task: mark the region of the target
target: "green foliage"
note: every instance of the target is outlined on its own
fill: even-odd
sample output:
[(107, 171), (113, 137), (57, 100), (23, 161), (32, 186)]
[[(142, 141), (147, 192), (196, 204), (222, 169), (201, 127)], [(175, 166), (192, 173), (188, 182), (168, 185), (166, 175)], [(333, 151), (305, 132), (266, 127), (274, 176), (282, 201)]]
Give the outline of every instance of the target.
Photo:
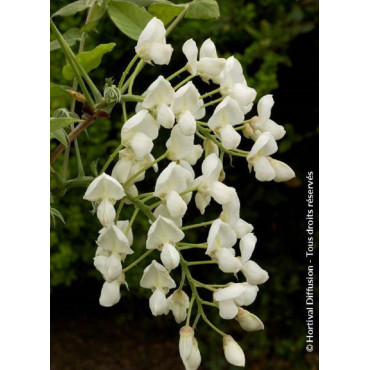
[(219, 7), (217, 1), (213, 0), (195, 0), (190, 3), (185, 17), (191, 19), (215, 19), (220, 17)]
[(96, 0), (80, 0), (73, 2), (63, 7), (53, 14), (53, 17), (57, 16), (61, 16), (65, 17), (73, 15), (77, 13), (85, 10), (92, 6), (93, 4)]
[(185, 6), (184, 4), (175, 4), (168, 2), (162, 2), (160, 3), (156, 3), (148, 7), (148, 11), (154, 16), (162, 20), (165, 25), (169, 23), (184, 10)]
[[(71, 28), (64, 33), (63, 36), (65, 40), (69, 46), (72, 46), (76, 44), (76, 42), (81, 40), (82, 31), (80, 29), (76, 28)], [(60, 44), (57, 40), (53, 40), (50, 44), (50, 51), (54, 51), (59, 49), (60, 48)]]
[(138, 39), (140, 34), (152, 17), (146, 10), (138, 6), (133, 3), (127, 2), (113, 2), (115, 1), (109, 3), (108, 8), (108, 13), (111, 19), (121, 32), (133, 39), (136, 40)]
[(69, 145), (68, 136), (64, 129), (62, 128), (50, 133), (50, 137), (53, 139), (55, 139), (61, 143), (66, 147), (70, 146)]
[[(115, 43), (109, 43), (107, 44), (101, 44), (96, 47), (92, 50), (84, 52), (82, 52), (77, 55), (77, 59), (81, 64), (84, 68), (87, 73), (96, 68), (100, 65), (103, 55), (113, 50), (116, 45)], [(66, 80), (72, 80), (75, 76), (72, 68), (68, 62), (63, 68), (62, 72), (63, 76)]]
[(80, 122), (81, 121), (79, 118), (71, 117), (61, 117), (55, 118), (57, 117), (51, 117), (50, 120), (50, 133), (53, 133), (58, 130), (62, 128), (64, 128), (76, 122)]

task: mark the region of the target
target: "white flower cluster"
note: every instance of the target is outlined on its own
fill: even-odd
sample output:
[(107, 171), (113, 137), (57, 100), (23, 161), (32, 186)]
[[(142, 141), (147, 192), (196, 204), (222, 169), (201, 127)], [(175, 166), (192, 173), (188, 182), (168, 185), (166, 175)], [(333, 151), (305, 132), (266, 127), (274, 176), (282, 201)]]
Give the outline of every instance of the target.
[[(134, 253), (131, 227), (133, 220), (119, 221), (114, 206), (116, 201), (134, 205), (137, 212), (144, 210), (151, 223), (146, 240), (147, 255), (153, 250), (159, 250), (162, 264), (154, 260), (145, 268), (140, 283), (141, 287), (152, 290), (149, 304), (151, 312), (155, 316), (172, 312), (177, 323), (187, 321), (180, 331), (180, 355), (186, 369), (197, 369), (202, 361), (193, 329), (189, 324), (192, 308), (198, 307), (198, 316), (209, 322), (202, 308), (202, 302), (197, 289), (204, 287), (213, 291), (213, 302), (207, 302), (218, 308), (220, 317), (227, 320), (235, 318), (246, 331), (263, 330), (263, 324), (259, 318), (241, 307), (251, 305), (256, 298), (260, 285), (268, 280), (268, 273), (251, 259), (257, 240), (253, 232), (253, 226), (240, 218), (240, 202), (235, 188), (225, 184), (226, 175), (223, 170), (223, 153), (245, 158), (259, 181), (286, 181), (295, 176), (293, 171), (288, 165), (269, 157), (277, 151), (277, 142), (285, 133), (285, 129), (270, 119), (271, 109), (274, 103), (271, 95), (262, 96), (257, 106), (258, 115), (248, 120), (244, 116), (252, 109), (256, 91), (248, 86), (240, 62), (233, 56), (226, 59), (218, 57), (214, 43), (208, 38), (199, 49), (191, 38), (182, 47), (187, 60), (186, 68), (192, 77), (198, 76), (207, 83), (211, 81), (218, 86), (217, 92), (220, 96), (217, 105), (206, 121), (201, 121), (207, 114), (205, 107), (212, 106), (202, 100), (211, 93), (202, 96), (192, 81), (174, 86), (161, 75), (149, 86), (136, 106), (136, 113), (124, 123), (121, 133), (122, 150), (110, 176), (104, 173), (95, 179), (87, 189), (84, 199), (97, 203), (97, 216), (103, 227), (99, 233), (94, 264), (105, 280), (100, 297), (100, 305), (111, 306), (120, 300), (120, 285), (125, 282), (125, 273), (132, 267), (122, 270), (122, 263), (128, 254)], [(215, 263), (222, 272), (236, 275), (240, 272), (245, 278), (244, 282), (231, 282), (221, 287), (195, 281), (191, 276), (189, 263), (184, 259), (181, 246), (187, 246), (183, 219), (194, 192), (196, 206), (203, 215), (212, 199), (223, 208), (218, 219), (203, 223), (210, 226), (206, 241), (198, 245), (204, 248), (205, 263)], [(173, 49), (166, 43), (164, 26), (160, 20), (153, 18), (142, 32), (135, 49), (139, 58), (148, 63), (169, 64)], [(163, 159), (167, 158), (170, 162), (157, 177), (153, 192), (147, 199), (157, 198), (157, 202), (148, 207), (139, 194), (136, 184), (144, 179), (146, 170), (152, 168), (158, 172), (157, 160), (152, 156), (153, 142), (158, 136), (161, 127), (171, 130)], [(244, 352), (231, 336), (219, 331), (223, 336), (224, 355), (228, 362), (237, 366), (245, 366)], [(176, 283), (170, 275), (171, 271), (181, 265), (183, 277), (179, 287), (166, 297), (170, 290), (176, 288)], [(249, 151), (238, 149), (242, 138), (239, 132), (254, 142)], [(193, 167), (203, 155), (201, 173), (197, 176)], [(183, 290), (185, 278), (191, 290), (191, 300)], [(200, 137), (201, 145), (195, 142), (195, 136)]]

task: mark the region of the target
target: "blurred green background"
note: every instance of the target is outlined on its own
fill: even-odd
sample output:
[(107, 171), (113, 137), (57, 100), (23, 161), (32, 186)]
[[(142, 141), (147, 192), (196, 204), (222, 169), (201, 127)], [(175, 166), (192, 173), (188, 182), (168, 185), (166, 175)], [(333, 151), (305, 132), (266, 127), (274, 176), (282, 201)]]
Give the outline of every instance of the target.
[[(305, 350), (306, 315), (304, 302), (307, 266), (305, 255), (306, 175), (307, 171), (315, 171), (315, 191), (318, 191), (318, 1), (266, 0), (253, 1), (219, 0), (221, 18), (217, 20), (183, 20), (171, 34), (169, 41), (175, 49), (170, 66), (161, 67), (147, 66), (136, 81), (136, 92), (141, 94), (158, 73), (169, 75), (184, 65), (185, 60), (181, 51), (182, 43), (192, 37), (199, 45), (210, 36), (215, 42), (220, 56), (235, 55), (243, 65), (249, 85), (258, 91), (259, 97), (271, 92), (276, 100), (271, 119), (285, 126), (287, 134), (279, 143), (279, 152), (275, 157), (286, 162), (295, 170), (297, 178), (287, 183), (259, 183), (248, 170), (245, 160), (236, 157), (231, 164), (226, 162), (227, 184), (236, 187), (242, 203), (241, 216), (254, 225), (258, 240), (254, 259), (271, 274), (268, 282), (262, 286), (256, 302), (248, 308), (265, 322), (265, 332), (244, 333), (237, 323), (219, 320), (216, 309), (208, 309), (211, 318), (224, 330), (232, 334), (245, 351), (248, 369), (318, 369), (318, 314), (316, 305), (315, 329), (316, 343), (314, 352), (308, 355)], [(51, 369), (139, 369), (182, 369), (183, 365), (178, 355), (178, 326), (171, 315), (154, 318), (150, 313), (148, 302), (149, 292), (138, 287), (142, 269), (149, 261), (130, 271), (127, 278), (131, 290), (123, 290), (122, 300), (112, 308), (99, 307), (98, 299), (103, 280), (93, 266), (95, 243), (100, 226), (91, 211), (90, 203), (82, 200), (83, 188), (70, 189), (62, 198), (54, 197), (54, 205), (62, 214), (66, 223), (57, 222), (51, 231)], [(105, 77), (113, 77), (118, 82), (121, 73), (134, 54), (135, 43), (120, 32), (106, 15), (100, 22), (96, 31), (88, 34), (85, 51), (100, 43), (116, 42), (117, 47), (103, 58), (102, 65), (90, 74), (101, 90)], [(79, 141), (86, 174), (92, 175), (90, 165), (97, 159), (100, 167), (119, 142), (120, 128), (120, 113), (117, 108), (110, 120), (100, 120), (89, 129), (88, 135), (80, 135)], [(201, 369), (231, 369), (224, 359), (221, 338), (201, 322), (198, 326), (197, 337), (202, 355)], [(66, 61), (61, 51), (51, 52), (51, 82), (68, 85), (60, 71)], [(227, 282), (227, 276), (220, 276), (217, 269), (212, 267), (194, 269), (194, 276), (205, 282)], [(81, 27), (86, 15), (82, 13), (66, 18), (56, 17), (55, 21), (62, 33), (72, 27)], [(144, 249), (147, 226), (145, 219), (138, 218), (134, 228), (136, 250)], [(66, 95), (51, 93), (51, 111), (69, 105)], [(205, 241), (208, 228), (189, 235), (189, 241)], [(77, 176), (74, 150), (72, 146), (69, 174), (70, 178)], [(198, 212), (192, 207), (185, 219), (192, 223), (200, 219)], [(149, 190), (156, 177), (149, 171), (147, 185), (139, 185), (142, 191)], [(69, 2), (58, 0), (51, 3), (51, 14)], [(221, 209), (215, 204), (208, 209), (209, 219), (217, 216)], [(162, 153), (165, 137), (160, 137), (154, 154)], [(123, 213), (127, 218), (132, 211), (128, 206)], [(188, 252), (189, 258), (199, 259), (199, 255)], [(58, 160), (55, 167), (60, 169), (62, 160)], [(317, 252), (314, 262), (318, 270)]]

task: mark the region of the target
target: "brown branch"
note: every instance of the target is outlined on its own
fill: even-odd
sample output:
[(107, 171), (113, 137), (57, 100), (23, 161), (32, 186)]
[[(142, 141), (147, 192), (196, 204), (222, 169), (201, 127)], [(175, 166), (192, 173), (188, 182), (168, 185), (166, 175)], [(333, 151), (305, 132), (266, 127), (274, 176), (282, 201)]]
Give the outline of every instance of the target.
[[(92, 115), (82, 122), (79, 123), (76, 127), (68, 136), (69, 141), (70, 143), (74, 141), (77, 137), (77, 136), (91, 125), (95, 121), (97, 117), (94, 115)], [(50, 159), (51, 166), (58, 157), (64, 150), (65, 149), (64, 145), (60, 144), (51, 154)]]

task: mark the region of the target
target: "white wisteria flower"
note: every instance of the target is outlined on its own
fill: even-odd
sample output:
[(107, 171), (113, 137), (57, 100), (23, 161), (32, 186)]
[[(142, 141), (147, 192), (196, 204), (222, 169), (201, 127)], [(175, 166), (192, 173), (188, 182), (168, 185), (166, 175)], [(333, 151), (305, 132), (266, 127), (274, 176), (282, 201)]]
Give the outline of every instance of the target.
[(94, 265), (96, 268), (102, 275), (105, 280), (110, 283), (114, 280), (119, 279), (117, 278), (121, 275), (122, 269), (121, 260), (116, 254), (112, 254), (108, 257), (102, 255), (94, 257)]
[(187, 310), (189, 307), (189, 298), (187, 294), (182, 290), (176, 290), (167, 299), (168, 306), (169, 308), (173, 313), (176, 322), (179, 323), (183, 322), (186, 318), (187, 314)]
[(244, 275), (246, 278), (248, 283), (252, 285), (257, 285), (265, 283), (268, 280), (269, 276), (266, 270), (262, 269), (257, 263), (251, 260), (250, 260), (243, 264), (243, 265), (241, 270)]
[(243, 132), (246, 137), (249, 137), (255, 140), (264, 132), (270, 132), (276, 141), (284, 137), (286, 132), (283, 126), (279, 125), (270, 119), (271, 114), (271, 110), (274, 104), (273, 95), (264, 95), (259, 101), (257, 105), (257, 109), (258, 115), (252, 118), (250, 123), (246, 123)]
[(138, 103), (136, 110), (139, 111), (143, 109), (150, 110), (154, 115), (158, 123), (165, 128), (169, 129), (172, 128), (175, 121), (175, 117), (174, 114), (169, 106), (170, 106), (174, 98), (175, 92), (172, 86), (163, 76), (159, 76), (148, 88), (142, 95), (144, 98), (143, 102)]
[(126, 121), (122, 128), (121, 133), (122, 144), (133, 149), (138, 159), (142, 159), (152, 151), (153, 145), (153, 140), (158, 137), (159, 125), (146, 109), (143, 109)]
[(220, 83), (220, 77), (226, 62), (224, 58), (218, 58), (215, 45), (211, 39), (207, 39), (201, 46), (199, 53), (199, 62), (198, 59), (198, 49), (196, 44), (193, 39), (189, 39), (183, 44), (182, 50), (186, 57), (188, 61), (187, 66), (188, 70), (191, 75), (199, 75), (205, 82), (209, 83), (209, 80), (211, 80), (215, 83)]
[(187, 169), (175, 162), (171, 162), (162, 172), (158, 177), (153, 195), (164, 200), (164, 204), (167, 208), (171, 218), (183, 217), (187, 209), (187, 205), (191, 198), (191, 192), (187, 193), (182, 196), (178, 195), (192, 188), (194, 180), (194, 174)]
[(237, 240), (236, 234), (232, 227), (226, 223), (219, 219), (216, 219), (212, 224), (208, 235), (207, 242), (207, 246), (206, 254), (213, 258), (217, 261), (220, 270), (226, 273), (236, 273), (241, 270), (242, 264), (239, 258), (235, 257), (235, 250), (232, 248), (235, 244)]
[(119, 280), (115, 280), (111, 282), (106, 282), (104, 283), (102, 288), (101, 293), (99, 300), (100, 305), (106, 307), (110, 307), (118, 303), (121, 297), (120, 290), (120, 286), (121, 284)]
[(200, 365), (201, 361), (201, 357), (197, 341), (194, 336), (194, 330), (189, 326), (185, 326), (180, 329), (179, 352), (182, 360), (186, 370), (197, 370)]
[(235, 100), (228, 95), (222, 102), (218, 104), (213, 114), (208, 121), (209, 126), (215, 133), (220, 139), (222, 144), (225, 148), (229, 150), (237, 148), (240, 143), (241, 139), (240, 134), (232, 127), (244, 121), (244, 115), (238, 104), (236, 100)]
[(244, 115), (252, 109), (254, 100), (257, 94), (255, 89), (248, 87), (247, 82), (245, 78), (243, 73), (243, 69), (239, 61), (233, 56), (232, 56), (227, 59), (222, 75), (220, 86), (220, 92), (222, 96), (229, 96), (235, 100), (239, 105)]
[(172, 55), (173, 49), (171, 45), (166, 43), (166, 30), (162, 21), (155, 17), (148, 22), (148, 23), (144, 29), (141, 33), (138, 40), (135, 50), (137, 54), (144, 62), (148, 63), (152, 62), (159, 65), (168, 65), (170, 61)]
[(294, 171), (286, 164), (282, 162), (269, 157), (277, 151), (278, 147), (274, 138), (270, 132), (265, 132), (258, 137), (247, 157), (249, 168), (249, 170), (254, 169), (257, 180), (262, 181), (269, 181), (273, 180), (279, 182), (287, 181), (294, 177), (295, 175)]
[(157, 249), (161, 251), (160, 257), (162, 262), (167, 269), (172, 269), (176, 268), (179, 264), (180, 260), (180, 256), (174, 244), (183, 239), (185, 235), (176, 225), (172, 220), (159, 216), (154, 223), (150, 226), (147, 237), (146, 246), (147, 249)]
[(97, 210), (97, 216), (100, 222), (104, 226), (108, 226), (113, 223), (116, 213), (114, 206), (115, 202), (121, 199), (126, 195), (124, 190), (119, 182), (115, 179), (107, 174), (103, 173), (92, 181), (88, 187), (82, 199), (100, 203)]
[(219, 204), (223, 204), (231, 202), (236, 193), (235, 189), (226, 185), (219, 181), (220, 174), (222, 170), (222, 162), (214, 152), (206, 157), (202, 164), (202, 175), (195, 179), (194, 184), (197, 188), (197, 193), (195, 197), (196, 206), (200, 210), (201, 214), (204, 214), (206, 206), (210, 203), (211, 197)]
[[(155, 160), (152, 154), (146, 154), (143, 158), (139, 159), (131, 148), (125, 148), (119, 152), (119, 159), (114, 167), (112, 171), (112, 177), (116, 178), (122, 185), (132, 176), (148, 166), (151, 163)], [(135, 176), (130, 183), (134, 184), (135, 183), (144, 180), (146, 171), (142, 171), (139, 175)], [(152, 167), (155, 172), (159, 171), (158, 170), (158, 165), (154, 164)]]
[(223, 344), (224, 354), (227, 361), (231, 364), (235, 366), (244, 367), (245, 365), (245, 357), (244, 353), (242, 349), (239, 345), (233, 338), (233, 337), (229, 335), (225, 335), (223, 338)]
[(115, 254), (120, 256), (123, 261), (127, 255), (134, 253), (130, 246), (130, 242), (125, 234), (120, 228), (113, 224), (112, 224), (104, 228), (100, 231), (99, 236), (96, 242), (98, 246), (107, 251)]
[(153, 293), (149, 300), (149, 304), (151, 311), (154, 316), (165, 314), (168, 314), (169, 309), (166, 297), (168, 290), (176, 287), (176, 284), (169, 274), (166, 268), (154, 260), (153, 260), (151, 264), (144, 269), (143, 275), (140, 282), (140, 286), (147, 289), (152, 289)]
[(262, 330), (264, 329), (264, 325), (262, 321), (255, 315), (246, 310), (242, 309), (244, 308), (239, 307), (237, 316), (234, 318), (236, 318), (243, 330), (250, 332)]
[(220, 317), (228, 320), (233, 319), (237, 315), (239, 306), (247, 306), (253, 303), (255, 301), (259, 288), (255, 285), (251, 285), (247, 283), (231, 283), (226, 288), (218, 289), (213, 295), (214, 301), (218, 302), (219, 310)]

